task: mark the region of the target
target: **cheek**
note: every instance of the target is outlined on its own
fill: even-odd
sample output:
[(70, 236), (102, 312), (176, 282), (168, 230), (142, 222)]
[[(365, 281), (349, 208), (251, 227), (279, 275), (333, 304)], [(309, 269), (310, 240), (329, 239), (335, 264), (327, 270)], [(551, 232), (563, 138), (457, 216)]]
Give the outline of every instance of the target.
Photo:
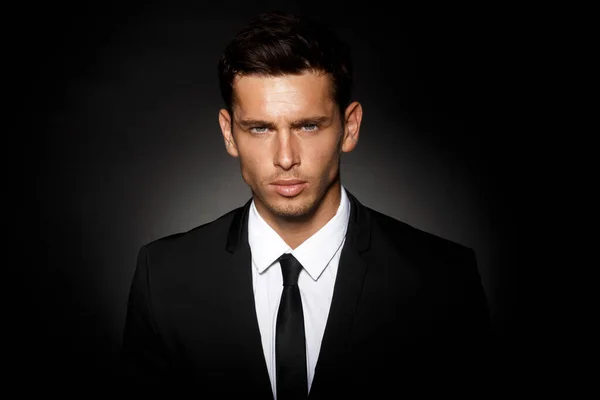
[(250, 180), (254, 181), (258, 181), (265, 174), (262, 172), (265, 168), (265, 162), (267, 155), (256, 151), (241, 151), (239, 157), (243, 176), (246, 181)]
[(330, 142), (326, 142), (328, 143), (323, 143), (317, 146), (311, 146), (311, 148), (306, 150), (308, 151), (304, 154), (308, 155), (309, 164), (311, 165), (311, 169), (318, 169), (324, 172), (335, 168), (339, 159), (339, 151), (337, 150), (336, 143)]

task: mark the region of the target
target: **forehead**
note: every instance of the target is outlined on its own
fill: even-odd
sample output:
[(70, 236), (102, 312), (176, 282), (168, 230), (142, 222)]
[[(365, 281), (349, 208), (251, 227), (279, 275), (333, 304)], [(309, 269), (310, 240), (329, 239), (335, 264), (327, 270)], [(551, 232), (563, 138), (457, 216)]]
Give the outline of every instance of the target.
[(276, 76), (246, 75), (236, 77), (233, 84), (234, 98), (234, 114), (242, 116), (248, 116), (265, 118), (289, 115), (290, 117), (303, 115), (309, 113), (332, 114), (335, 110), (335, 103), (332, 96), (330, 75), (325, 73), (307, 71), (301, 74), (293, 74)]

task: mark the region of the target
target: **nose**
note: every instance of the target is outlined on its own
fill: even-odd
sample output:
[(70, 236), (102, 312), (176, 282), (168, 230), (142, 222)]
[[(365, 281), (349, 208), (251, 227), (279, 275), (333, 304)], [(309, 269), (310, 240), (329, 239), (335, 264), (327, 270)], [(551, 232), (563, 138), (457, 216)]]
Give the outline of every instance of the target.
[(277, 146), (274, 157), (274, 165), (286, 170), (290, 169), (296, 165), (300, 164), (300, 160), (297, 139), (288, 129), (284, 131), (279, 131), (277, 135), (276, 146)]

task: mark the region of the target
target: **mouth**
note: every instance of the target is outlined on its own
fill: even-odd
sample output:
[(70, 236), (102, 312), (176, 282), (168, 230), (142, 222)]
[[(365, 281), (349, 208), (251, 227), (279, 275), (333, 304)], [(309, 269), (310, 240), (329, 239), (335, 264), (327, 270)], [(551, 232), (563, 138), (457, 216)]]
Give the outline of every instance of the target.
[(270, 186), (279, 194), (285, 197), (292, 197), (296, 196), (302, 192), (307, 185), (307, 182), (299, 180), (293, 179), (295, 180), (281, 180), (275, 181), (270, 183)]

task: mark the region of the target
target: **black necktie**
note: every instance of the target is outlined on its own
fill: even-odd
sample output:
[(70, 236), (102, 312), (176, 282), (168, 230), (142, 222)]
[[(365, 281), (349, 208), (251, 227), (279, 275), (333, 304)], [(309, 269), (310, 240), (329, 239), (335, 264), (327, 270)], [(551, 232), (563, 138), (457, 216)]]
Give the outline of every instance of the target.
[(304, 319), (300, 293), (297, 283), (302, 266), (292, 254), (283, 254), (279, 260), (282, 268), (283, 284), (283, 289), (277, 316), (276, 335), (276, 372), (277, 400), (300, 399), (306, 399), (308, 390), (305, 339)]

